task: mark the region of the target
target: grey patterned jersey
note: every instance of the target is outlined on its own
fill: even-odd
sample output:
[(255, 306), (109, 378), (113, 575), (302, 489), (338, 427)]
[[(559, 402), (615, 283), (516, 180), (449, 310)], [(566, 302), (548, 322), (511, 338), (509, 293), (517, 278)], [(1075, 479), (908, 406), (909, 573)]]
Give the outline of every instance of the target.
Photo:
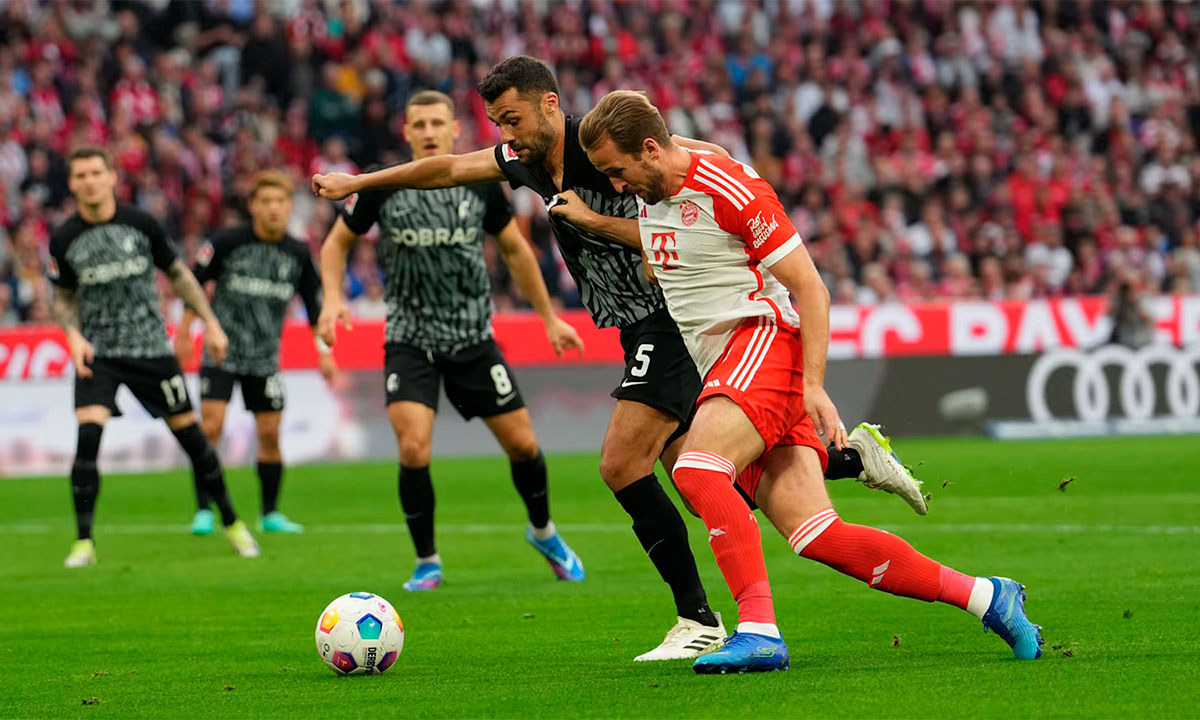
[(377, 222), (381, 225), (377, 254), (385, 275), (385, 296), (388, 309), (386, 342), (409, 344), (431, 352), (448, 353), (479, 343), (492, 337), (490, 310), (490, 283), (482, 249), (484, 233), (497, 234), (512, 220), (512, 207), (498, 184), (425, 190), (372, 191), (355, 195), (345, 208), (345, 224), (359, 236)]
[(309, 250), (303, 243), (287, 235), (277, 242), (257, 239), (250, 227), (241, 227), (217, 233), (201, 250), (194, 273), (201, 284), (213, 279), (216, 284), (212, 305), (222, 327), (230, 340), (226, 360), (218, 366), (205, 350), (204, 367), (219, 367), (231, 373), (268, 377), (278, 371), (281, 333), (293, 297), (298, 293), (304, 302), (310, 323), (315, 326), (320, 312), (320, 281)]
[[(639, 250), (602, 238), (551, 213), (550, 221), (564, 261), (579, 290), (582, 302), (598, 327), (625, 327), (666, 306), (661, 291), (645, 279)], [(547, 201), (559, 191), (572, 190), (596, 213), (613, 217), (637, 218), (636, 197), (616, 192), (609, 178), (592, 165), (578, 141), (580, 119), (568, 116), (565, 120), (564, 167), (561, 190), (542, 165), (523, 165), (508, 146), (503, 144), (495, 147), (496, 161), (512, 187), (528, 186)]]
[(114, 216), (106, 222), (89, 225), (77, 213), (53, 233), (50, 244), (49, 278), (58, 287), (75, 291), (82, 335), (92, 344), (97, 357), (142, 358), (168, 356), (172, 354), (159, 304), (154, 268), (167, 269), (177, 257), (161, 226), (152, 216), (132, 207), (118, 205)]

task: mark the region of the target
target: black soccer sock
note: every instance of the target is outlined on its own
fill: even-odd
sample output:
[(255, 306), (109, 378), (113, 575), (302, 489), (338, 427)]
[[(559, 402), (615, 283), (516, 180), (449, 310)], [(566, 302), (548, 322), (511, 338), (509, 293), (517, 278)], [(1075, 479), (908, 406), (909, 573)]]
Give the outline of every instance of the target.
[(412, 468), (401, 465), (398, 478), (399, 498), (416, 552), (418, 557), (429, 557), (436, 554), (434, 538), (434, 517), (435, 499), (428, 466), (417, 468)]
[(857, 450), (848, 446), (840, 451), (832, 444), (827, 447), (829, 460), (824, 475), (827, 480), (850, 479), (857, 479), (864, 469), (862, 458)]
[(708, 604), (705, 591), (699, 577), (695, 560), (688, 543), (686, 527), (678, 511), (659, 483), (655, 475), (651, 474), (614, 493), (616, 498), (633, 520), (633, 530), (662, 578), (671, 588), (679, 616), (713, 627), (718, 626), (718, 620)]
[(258, 461), (257, 466), (257, 471), (260, 482), (263, 516), (273, 512), (277, 509), (278, 498), (281, 486), (283, 469), (282, 463)]
[(99, 479), (97, 460), (103, 426), (96, 423), (82, 423), (78, 429), (77, 452), (72, 468), (70, 476), (77, 528), (77, 539), (82, 540), (91, 538), (95, 506), (99, 490)]
[(195, 483), (199, 485), (210, 499), (217, 505), (224, 526), (228, 526), (238, 520), (225, 484), (223, 471), (216, 453), (203, 434), (196, 422), (186, 427), (172, 432), (192, 463)]
[(548, 488), (547, 471), (544, 457), (540, 450), (535, 458), (519, 461), (510, 461), (513, 483), (525, 504), (530, 523), (535, 528), (544, 528), (549, 522)]

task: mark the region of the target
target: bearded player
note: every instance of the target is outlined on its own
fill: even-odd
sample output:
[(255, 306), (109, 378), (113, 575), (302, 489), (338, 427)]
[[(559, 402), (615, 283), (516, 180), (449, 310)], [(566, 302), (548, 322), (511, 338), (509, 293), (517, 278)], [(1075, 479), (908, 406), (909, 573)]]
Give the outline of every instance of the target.
[(757, 503), (794, 551), (895, 595), (951, 604), (972, 613), (1008, 642), (1019, 659), (1040, 657), (1039, 630), (1025, 617), (1023, 586), (1007, 578), (969, 576), (922, 555), (900, 538), (873, 528), (844, 523), (832, 507), (822, 477), (829, 456), (817, 430), (840, 448), (847, 442), (846, 430), (823, 386), (829, 334), (829, 294), (773, 189), (748, 167), (729, 158), (689, 150), (673, 143), (659, 112), (640, 92), (618, 91), (607, 94), (583, 120), (578, 138), (591, 160), (619, 190), (632, 192), (641, 199), (638, 225), (642, 246), (704, 382), (693, 422), (672, 472), (676, 485), (703, 519), (716, 560), (738, 604), (739, 626), (721, 649), (695, 660), (696, 673), (787, 670), (790, 657), (778, 629), (756, 521), (734, 484)]

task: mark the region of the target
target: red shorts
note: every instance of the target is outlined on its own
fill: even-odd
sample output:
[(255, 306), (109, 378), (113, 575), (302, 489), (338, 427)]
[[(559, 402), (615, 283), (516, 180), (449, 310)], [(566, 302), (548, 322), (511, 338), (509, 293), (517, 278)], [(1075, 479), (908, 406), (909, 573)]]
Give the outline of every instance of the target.
[(746, 320), (732, 335), (721, 358), (709, 370), (697, 404), (716, 396), (727, 397), (741, 408), (763, 439), (765, 447), (763, 454), (743, 471), (736, 481), (752, 500), (763, 471), (766, 457), (777, 446), (811, 446), (818, 454), (823, 469), (828, 463), (828, 453), (804, 407), (802, 376), (802, 344), (799, 331), (775, 323), (774, 319), (765, 316)]

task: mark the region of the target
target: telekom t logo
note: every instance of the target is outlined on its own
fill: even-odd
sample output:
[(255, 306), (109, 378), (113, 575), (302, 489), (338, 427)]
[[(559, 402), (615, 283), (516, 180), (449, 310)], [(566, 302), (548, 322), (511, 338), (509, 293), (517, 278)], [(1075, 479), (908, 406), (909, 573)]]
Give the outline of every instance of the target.
[(678, 262), (679, 258), (678, 254), (674, 249), (677, 245), (675, 232), (651, 233), (651, 244), (654, 262), (661, 264), (662, 270), (667, 271), (675, 269), (669, 262)]

